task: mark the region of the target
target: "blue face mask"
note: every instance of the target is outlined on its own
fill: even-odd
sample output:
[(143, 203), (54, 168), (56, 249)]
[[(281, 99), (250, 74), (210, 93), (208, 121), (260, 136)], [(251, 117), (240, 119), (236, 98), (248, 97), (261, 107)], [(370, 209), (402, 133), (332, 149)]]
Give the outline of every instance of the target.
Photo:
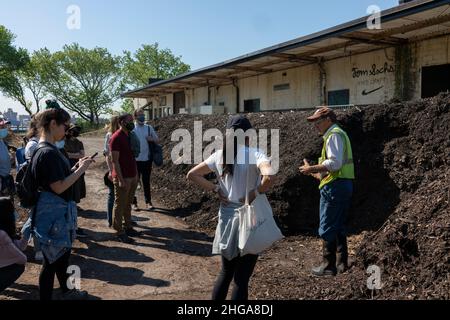
[(57, 141), (55, 144), (58, 149), (63, 149), (65, 145), (65, 140), (60, 140), (62, 141)]
[(0, 139), (3, 139), (7, 137), (8, 135), (8, 129), (0, 129)]
[(138, 122), (143, 123), (145, 122), (145, 116), (140, 116), (137, 118)]

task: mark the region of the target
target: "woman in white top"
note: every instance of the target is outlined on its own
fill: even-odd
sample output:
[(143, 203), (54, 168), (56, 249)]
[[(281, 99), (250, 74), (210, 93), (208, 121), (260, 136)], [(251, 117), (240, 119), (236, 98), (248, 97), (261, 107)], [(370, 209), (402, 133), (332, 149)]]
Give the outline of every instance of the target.
[[(249, 203), (252, 203), (259, 193), (265, 193), (273, 186), (272, 168), (268, 157), (254, 148), (249, 147), (247, 137), (245, 145), (238, 145), (238, 139), (234, 138), (234, 162), (226, 163), (227, 154), (233, 151), (225, 149), (216, 152), (204, 162), (197, 166), (189, 172), (187, 178), (202, 188), (215, 193), (221, 202), (219, 214), (219, 221), (213, 246), (213, 254), (222, 254), (222, 268), (213, 290), (212, 299), (216, 301), (225, 301), (232, 280), (234, 280), (234, 288), (232, 294), (232, 300), (243, 301), (248, 300), (248, 284), (259, 256), (253, 255), (240, 256), (238, 245), (238, 234), (233, 223), (235, 210), (244, 204), (247, 190), (246, 186), (248, 181)], [(230, 118), (227, 125), (227, 129), (241, 130), (246, 131), (252, 129), (249, 119), (238, 115)], [(212, 172), (216, 174), (219, 184), (215, 185), (203, 176)]]

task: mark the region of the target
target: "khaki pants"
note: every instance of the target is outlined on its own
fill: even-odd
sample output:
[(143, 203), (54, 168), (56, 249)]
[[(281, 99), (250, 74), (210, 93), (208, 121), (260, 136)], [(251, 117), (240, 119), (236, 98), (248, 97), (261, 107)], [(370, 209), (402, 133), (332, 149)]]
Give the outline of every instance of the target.
[(113, 227), (117, 232), (119, 234), (123, 234), (125, 230), (132, 229), (131, 213), (132, 209), (132, 204), (137, 186), (137, 178), (125, 178), (125, 187), (119, 187), (119, 181), (116, 179), (114, 179), (115, 199), (113, 211)]

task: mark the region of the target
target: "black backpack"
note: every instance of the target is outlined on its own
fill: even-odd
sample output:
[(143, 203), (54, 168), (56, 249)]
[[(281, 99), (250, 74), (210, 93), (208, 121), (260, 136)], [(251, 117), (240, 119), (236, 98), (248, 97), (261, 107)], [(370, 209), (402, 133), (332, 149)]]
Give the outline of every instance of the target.
[(43, 143), (39, 143), (38, 147), (34, 151), (30, 160), (21, 166), (16, 176), (16, 192), (20, 202), (20, 206), (27, 209), (32, 209), (37, 203), (39, 196), (38, 184), (34, 175), (32, 172), (32, 164), (36, 154), (38, 150), (48, 148), (53, 148), (45, 142)]

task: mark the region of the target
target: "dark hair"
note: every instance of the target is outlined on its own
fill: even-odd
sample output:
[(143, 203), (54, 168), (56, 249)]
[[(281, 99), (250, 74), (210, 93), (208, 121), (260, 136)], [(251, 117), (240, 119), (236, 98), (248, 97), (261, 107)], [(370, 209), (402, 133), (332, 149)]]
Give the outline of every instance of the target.
[(61, 125), (69, 121), (70, 121), (71, 118), (68, 112), (63, 109), (53, 108), (55, 109), (48, 109), (39, 113), (36, 117), (37, 124), (37, 128), (41, 131), (43, 131), (48, 132), (49, 130), (51, 121), (54, 120), (56, 121), (57, 125)]
[[(238, 142), (238, 137), (234, 136), (233, 146), (234, 152), (234, 160), (232, 164), (227, 163), (227, 155), (230, 151), (227, 144), (228, 137), (225, 134), (226, 139), (223, 151), (223, 172), (222, 177), (228, 174), (234, 175), (234, 168), (237, 156)], [(245, 116), (239, 115), (234, 115), (236, 116), (231, 116), (228, 120), (226, 127), (228, 129), (238, 130), (242, 130), (246, 132), (251, 129), (254, 129), (250, 122)]]
[(36, 115), (33, 115), (30, 122), (29, 129), (27, 132), (26, 136), (27, 140), (33, 139), (32, 138), (37, 136), (39, 132), (37, 126), (38, 123), (37, 122)]
[(123, 114), (119, 116), (119, 125), (123, 126), (121, 125), (123, 125), (125, 120), (131, 117), (132, 118), (134, 117), (130, 114)]
[(49, 99), (45, 101), (46, 105), (46, 109), (61, 109), (61, 108), (58, 102), (54, 99)]
[[(232, 151), (228, 149), (227, 141), (224, 142), (223, 157), (223, 170), (222, 177), (224, 177), (228, 174), (233, 175), (234, 173), (234, 169), (235, 163), (229, 164), (231, 163), (227, 163), (227, 154)], [(236, 161), (238, 145), (238, 139), (235, 135), (234, 138), (233, 146), (234, 152), (234, 162)]]
[(136, 109), (134, 112), (134, 118), (137, 118), (139, 113), (144, 112), (144, 109), (142, 108), (138, 108), (140, 109)]
[(14, 213), (15, 211), (14, 204), (13, 200), (9, 197), (0, 197), (0, 229), (7, 233), (9, 237), (13, 240), (17, 239), (17, 235), (15, 221), (15, 217)]

